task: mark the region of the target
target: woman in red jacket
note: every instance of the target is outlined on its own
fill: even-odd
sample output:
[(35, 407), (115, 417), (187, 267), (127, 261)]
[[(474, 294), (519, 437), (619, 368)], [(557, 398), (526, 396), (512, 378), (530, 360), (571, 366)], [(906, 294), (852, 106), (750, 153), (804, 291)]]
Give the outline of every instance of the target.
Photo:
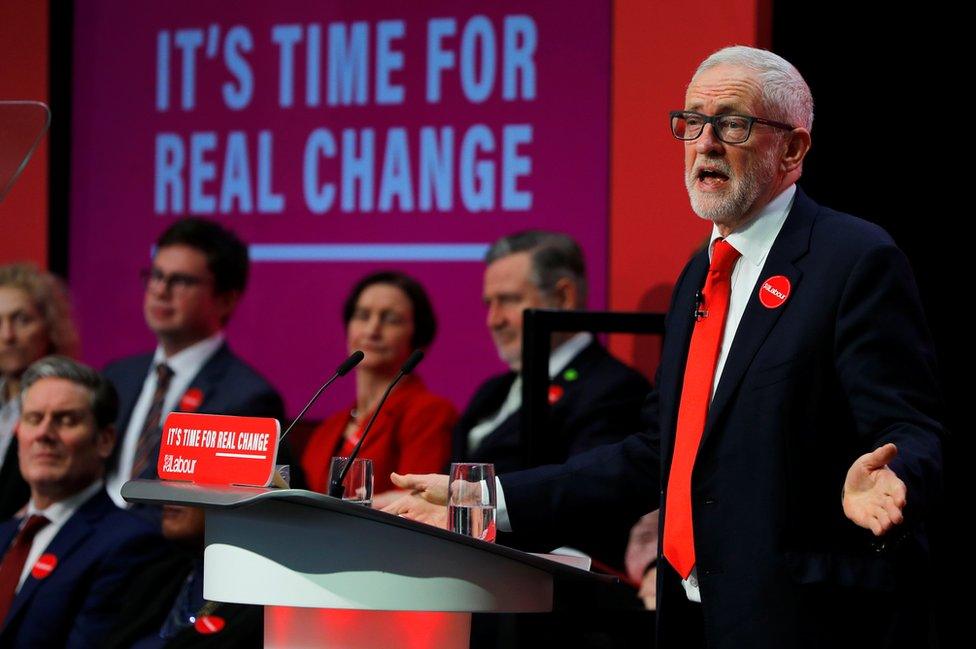
[[(356, 400), (351, 406), (327, 418), (313, 433), (302, 455), (301, 463), (311, 489), (327, 493), (330, 458), (334, 456), (348, 456), (360, 437), (386, 387), (414, 349), (426, 349), (433, 340), (436, 330), (436, 320), (427, 294), (417, 281), (399, 272), (387, 271), (369, 275), (358, 282), (345, 302), (343, 312), (349, 351), (362, 350), (366, 358), (356, 367)], [(442, 471), (450, 456), (451, 431), (458, 414), (448, 399), (430, 393), (415, 373), (403, 378), (390, 395), (360, 450), (360, 457), (372, 459), (374, 467), (374, 507), (381, 508), (397, 496), (389, 473), (430, 473)]]

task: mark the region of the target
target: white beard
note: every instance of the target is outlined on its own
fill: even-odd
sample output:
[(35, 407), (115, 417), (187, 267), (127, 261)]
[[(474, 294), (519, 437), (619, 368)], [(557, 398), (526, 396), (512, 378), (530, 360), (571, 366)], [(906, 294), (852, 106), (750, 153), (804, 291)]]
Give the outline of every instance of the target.
[(777, 150), (771, 146), (766, 152), (756, 158), (746, 172), (737, 176), (733, 174), (731, 168), (724, 159), (699, 159), (700, 163), (708, 162), (709, 166), (718, 167), (720, 171), (729, 177), (727, 190), (721, 194), (705, 193), (699, 192), (696, 186), (700, 166), (698, 162), (684, 178), (693, 211), (701, 218), (719, 224), (736, 223), (750, 210), (762, 193), (774, 181), (777, 161)]

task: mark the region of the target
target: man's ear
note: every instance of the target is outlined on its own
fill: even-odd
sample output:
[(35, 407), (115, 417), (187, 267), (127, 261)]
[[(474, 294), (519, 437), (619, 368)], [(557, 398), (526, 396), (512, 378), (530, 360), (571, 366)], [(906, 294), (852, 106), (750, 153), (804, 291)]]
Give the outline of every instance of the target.
[(239, 301), (242, 296), (242, 291), (233, 290), (222, 293), (215, 294), (215, 300), (220, 310), (220, 318), (222, 324), (226, 324), (229, 320), (236, 308)]
[(99, 456), (103, 459), (107, 460), (111, 455), (115, 446), (116, 438), (116, 429), (114, 423), (96, 430), (96, 448)]
[(579, 291), (576, 283), (568, 278), (562, 278), (557, 281), (552, 292), (554, 307), (563, 310), (572, 310), (580, 308), (579, 299)]
[(801, 127), (795, 129), (786, 136), (785, 140), (786, 148), (781, 161), (782, 170), (788, 174), (800, 168), (805, 157), (809, 151), (812, 145), (811, 135), (807, 129)]

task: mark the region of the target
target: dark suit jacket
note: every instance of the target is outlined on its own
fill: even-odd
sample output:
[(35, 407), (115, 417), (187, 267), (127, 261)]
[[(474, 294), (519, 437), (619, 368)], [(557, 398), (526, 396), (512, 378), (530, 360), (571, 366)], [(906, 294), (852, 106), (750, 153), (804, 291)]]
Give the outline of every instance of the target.
[[(594, 341), (578, 353), (561, 373), (551, 383), (563, 392), (550, 408), (548, 435), (559, 445), (550, 452), (555, 461), (564, 461), (569, 457), (598, 446), (618, 441), (628, 434), (642, 430), (639, 412), (650, 387), (645, 377), (612, 356), (598, 343)], [(520, 446), (520, 413), (516, 412), (497, 427), (470, 453), (467, 449), (469, 431), (480, 421), (491, 416), (500, 409), (516, 377), (513, 371), (489, 379), (478, 388), (453, 432), (452, 462), (492, 462), (498, 474), (526, 468)], [(575, 370), (577, 379), (566, 380), (569, 369)]]
[(0, 473), (0, 520), (4, 520), (16, 514), (29, 499), (30, 491), (19, 470), (19, 464), (17, 438), (14, 438), (7, 450)]
[(102, 649), (125, 649), (142, 644), (140, 639), (150, 645), (172, 649), (197, 647), (245, 649), (249, 648), (260, 649), (263, 645), (263, 607), (237, 604), (210, 602), (208, 614), (222, 618), (225, 624), (217, 633), (201, 634), (191, 624), (166, 641), (158, 640), (158, 634), (172, 609), (191, 571), (199, 568), (200, 555), (179, 550), (141, 571), (139, 579), (131, 581), (126, 589), (115, 627), (100, 642)]
[[(284, 406), (280, 395), (264, 378), (238, 357), (224, 343), (204, 365), (190, 383), (189, 388), (198, 388), (204, 396), (197, 412), (243, 416), (272, 417), (284, 421)], [(151, 365), (153, 357), (152, 353), (125, 358), (112, 363), (106, 367), (103, 373), (113, 384), (119, 393), (120, 405), (116, 426), (120, 436), (110, 466), (114, 466), (121, 446), (121, 436), (125, 434), (134, 408)], [(278, 464), (291, 464), (292, 487), (304, 487), (300, 467), (291, 458), (286, 440), (279, 449)], [(155, 462), (142, 477), (153, 478), (157, 476)]]
[[(29, 575), (16, 595), (0, 633), (0, 647), (99, 647), (101, 637), (114, 623), (120, 601), (120, 589), (143, 565), (159, 556), (163, 541), (147, 522), (115, 506), (105, 491), (101, 491), (84, 503), (64, 525), (44, 551), (58, 557), (57, 566), (42, 580)], [(11, 519), (0, 525), (0, 547), (5, 553), (15, 535), (21, 520)]]
[[(937, 495), (941, 476), (941, 404), (934, 371), (934, 354), (909, 264), (884, 231), (868, 222), (821, 207), (798, 191), (791, 211), (768, 256), (758, 285), (771, 276), (785, 275), (793, 286), (786, 303), (769, 310), (753, 294), (741, 321), (710, 408), (692, 479), (696, 556), (708, 647), (846, 647), (851, 634), (866, 633), (872, 646), (923, 646), (926, 589), (918, 587), (917, 571), (925, 566), (923, 512)], [(655, 392), (646, 404), (652, 425), (646, 433), (572, 459), (566, 464), (502, 477), (513, 530), (534, 540), (562, 543), (631, 520), (665, 502), (664, 484), (669, 472), (684, 365), (691, 334), (695, 294), (703, 284), (709, 261), (703, 252), (688, 264), (677, 283), (666, 325), (666, 338)], [(857, 457), (890, 441), (899, 447), (899, 456), (890, 466), (908, 486), (907, 522), (886, 539), (888, 547), (872, 546), (870, 534), (844, 518), (840, 499), (846, 472)], [(688, 605), (665, 561), (658, 583), (658, 625), (661, 647), (680, 645), (679, 611)]]

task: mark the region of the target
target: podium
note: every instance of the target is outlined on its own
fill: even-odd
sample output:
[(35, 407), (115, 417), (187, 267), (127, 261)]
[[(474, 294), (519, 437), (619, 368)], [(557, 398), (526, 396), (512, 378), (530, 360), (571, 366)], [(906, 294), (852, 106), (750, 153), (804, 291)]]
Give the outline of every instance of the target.
[(203, 487), (187, 483), (138, 480), (123, 485), (122, 496), (131, 503), (188, 505), (205, 509), (204, 596), (209, 600), (265, 606), (265, 647), (277, 649), (283, 647), (332, 647), (352, 649), (379, 647), (435, 647), (445, 649), (468, 647), (471, 612), (549, 612), (560, 602), (578, 602), (593, 585), (614, 580), (545, 558), (457, 534), (305, 490), (240, 487)]

